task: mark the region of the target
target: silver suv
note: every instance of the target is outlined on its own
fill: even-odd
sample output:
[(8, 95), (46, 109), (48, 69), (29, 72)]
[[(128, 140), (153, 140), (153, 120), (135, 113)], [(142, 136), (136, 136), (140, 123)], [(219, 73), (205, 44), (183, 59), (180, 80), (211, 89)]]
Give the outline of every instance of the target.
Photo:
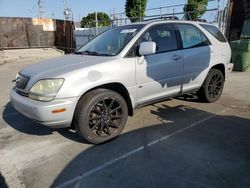
[(218, 100), (223, 90), (225, 78), (232, 69), (232, 64), (230, 64), (231, 52), (229, 44), (223, 35), (215, 26), (200, 22), (178, 21), (150, 21), (112, 28), (92, 40), (72, 54), (28, 66), (19, 72), (16, 79), (16, 84), (11, 93), (11, 102), (15, 109), (36, 122), (51, 127), (74, 127), (81, 136), (90, 142), (96, 144), (104, 142), (118, 136), (125, 126), (128, 115), (132, 116), (135, 108), (173, 96), (194, 92), (203, 100), (207, 102), (214, 102)]

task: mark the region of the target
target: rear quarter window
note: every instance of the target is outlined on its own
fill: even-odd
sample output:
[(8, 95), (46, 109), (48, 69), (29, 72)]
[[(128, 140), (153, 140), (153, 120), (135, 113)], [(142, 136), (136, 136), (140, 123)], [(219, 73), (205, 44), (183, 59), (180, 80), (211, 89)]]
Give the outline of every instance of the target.
[(200, 24), (200, 26), (207, 30), (210, 34), (212, 34), (215, 38), (221, 42), (227, 42), (227, 40), (217, 27), (215, 26), (203, 24)]

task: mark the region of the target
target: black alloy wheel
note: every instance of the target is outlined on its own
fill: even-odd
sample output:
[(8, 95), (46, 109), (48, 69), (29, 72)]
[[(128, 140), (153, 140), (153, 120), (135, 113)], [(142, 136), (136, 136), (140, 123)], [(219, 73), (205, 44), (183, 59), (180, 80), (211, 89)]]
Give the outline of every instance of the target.
[(118, 136), (123, 130), (127, 120), (128, 114), (128, 109), (127, 104), (123, 97), (119, 94), (114, 91), (106, 89), (97, 89), (89, 92), (82, 97), (78, 103), (75, 113), (74, 120), (74, 125), (79, 135), (81, 136), (91, 143), (97, 144), (105, 142), (114, 138)]
[(220, 97), (222, 93), (224, 86), (225, 79), (223, 74), (220, 70), (216, 69), (211, 69), (208, 74), (202, 86), (198, 92), (197, 93), (198, 96), (202, 101), (212, 103), (217, 101)]
[(123, 113), (122, 108), (118, 100), (117, 102), (116, 98), (107, 97), (107, 98), (97, 102), (92, 108), (89, 114), (89, 127), (94, 135), (103, 137), (110, 136), (115, 133), (118, 129), (120, 124), (123, 117)]
[(219, 73), (215, 73), (211, 78), (208, 85), (207, 90), (209, 98), (214, 99), (216, 99), (221, 93), (223, 87), (224, 79)]

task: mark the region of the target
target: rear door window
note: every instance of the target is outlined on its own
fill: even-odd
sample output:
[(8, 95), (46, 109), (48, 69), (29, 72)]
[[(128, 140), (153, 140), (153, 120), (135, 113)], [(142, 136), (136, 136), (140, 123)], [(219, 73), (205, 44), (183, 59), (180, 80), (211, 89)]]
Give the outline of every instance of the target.
[(196, 27), (190, 24), (176, 24), (176, 26), (178, 30), (180, 33), (181, 38), (183, 47), (185, 49), (199, 47), (206, 46), (210, 44), (210, 43), (206, 36)]

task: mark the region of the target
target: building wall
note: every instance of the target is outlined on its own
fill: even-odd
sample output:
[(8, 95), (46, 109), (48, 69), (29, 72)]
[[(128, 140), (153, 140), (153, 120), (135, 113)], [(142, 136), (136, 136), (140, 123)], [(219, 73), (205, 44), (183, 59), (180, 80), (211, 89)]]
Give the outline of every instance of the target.
[(250, 19), (250, 0), (243, 0), (244, 4), (245, 14), (245, 19)]
[(0, 17), (0, 49), (13, 48), (19, 48), (42, 47), (52, 47), (57, 46), (65, 50), (65, 51), (75, 47), (74, 39), (73, 34), (74, 26), (72, 22), (61, 20), (44, 19), (32, 18), (22, 18), (4, 17)]
[(237, 40), (241, 38), (240, 37), (242, 30), (244, 22), (246, 19), (250, 19), (250, 0), (229, 0), (229, 13), (228, 17), (229, 17), (228, 21), (228, 25), (227, 38), (231, 41)]

